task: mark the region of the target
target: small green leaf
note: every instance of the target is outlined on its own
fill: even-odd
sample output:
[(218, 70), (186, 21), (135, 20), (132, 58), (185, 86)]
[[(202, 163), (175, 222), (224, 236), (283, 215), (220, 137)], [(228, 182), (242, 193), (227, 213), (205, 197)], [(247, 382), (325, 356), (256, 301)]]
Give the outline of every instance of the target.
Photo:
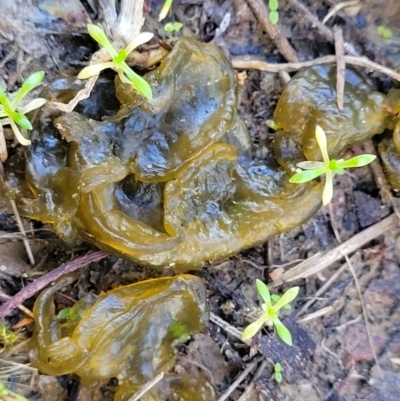
[(242, 340), (246, 340), (250, 339), (255, 335), (256, 335), (259, 330), (263, 327), (266, 320), (264, 316), (264, 315), (258, 319), (245, 328), (242, 335)]
[(327, 166), (325, 166), (312, 170), (310, 170), (299, 172), (293, 175), (289, 180), (290, 183), (294, 183), (296, 184), (303, 183), (311, 181), (316, 178), (327, 172), (328, 168)]
[(279, 372), (275, 372), (274, 375), (275, 380), (279, 383), (281, 383), (281, 382), (283, 378), (282, 374)]
[(290, 288), (286, 291), (275, 305), (273, 305), (273, 308), (276, 312), (280, 310), (283, 306), (288, 304), (294, 300), (297, 296), (299, 292), (299, 288), (298, 286)]
[(273, 323), (277, 331), (278, 335), (284, 343), (288, 344), (288, 345), (292, 346), (292, 337), (290, 332), (278, 318), (274, 319)]
[(376, 156), (371, 154), (366, 154), (362, 155), (356, 156), (347, 160), (341, 160), (337, 161), (337, 163), (338, 167), (343, 168), (352, 168), (365, 166), (373, 162), (376, 158)]
[(276, 11), (278, 8), (278, 0), (269, 0), (269, 9), (272, 11)]
[(11, 106), (14, 110), (16, 107), (27, 94), (41, 83), (43, 79), (45, 74), (43, 71), (39, 71), (32, 74), (24, 81), (21, 87), (18, 91), (13, 100)]
[(170, 22), (164, 25), (164, 31), (170, 33), (175, 31), (178, 32), (182, 27), (183, 26), (182, 23), (178, 22)]
[(152, 99), (152, 91), (151, 87), (146, 80), (141, 77), (133, 71), (132, 71), (128, 65), (125, 62), (121, 64), (122, 71), (126, 74), (130, 81), (133, 87), (144, 97), (148, 99)]
[(10, 113), (10, 116), (14, 121), (17, 124), (21, 127), (28, 130), (32, 130), (33, 127), (27, 117), (17, 112), (14, 111)]
[(276, 363), (274, 367), (274, 371), (277, 373), (281, 373), (282, 371), (282, 367), (280, 363)]
[(276, 11), (270, 11), (269, 14), (269, 19), (271, 23), (271, 24), (276, 25), (279, 20), (279, 13)]
[(111, 44), (104, 31), (99, 27), (93, 24), (88, 24), (87, 27), (89, 35), (99, 44), (107, 50), (112, 58), (117, 56), (119, 54)]
[(268, 120), (265, 121), (265, 122), (267, 126), (275, 131), (279, 130), (280, 128), (279, 124), (275, 123), (275, 121), (270, 119)]
[(273, 303), (277, 303), (281, 297), (280, 295), (274, 294), (270, 296), (272, 297), (270, 298), (275, 302)]
[(8, 100), (6, 95), (2, 88), (0, 86), (0, 104), (3, 105), (4, 109), (6, 110), (10, 108)]
[(388, 28), (384, 26), (379, 26), (377, 29), (378, 34), (383, 37), (383, 38), (388, 39), (392, 37), (392, 31)]
[(268, 288), (265, 284), (265, 283), (258, 279), (257, 278), (256, 283), (257, 291), (267, 306), (267, 307), (271, 307), (271, 299), (270, 292)]
[(120, 50), (117, 56), (113, 58), (113, 62), (116, 64), (120, 64), (125, 61), (126, 57), (127, 57), (127, 53), (125, 49), (121, 49), (123, 50)]
[(165, 18), (169, 11), (171, 7), (173, 0), (165, 0), (165, 1), (159, 16), (159, 21), (161, 21)]

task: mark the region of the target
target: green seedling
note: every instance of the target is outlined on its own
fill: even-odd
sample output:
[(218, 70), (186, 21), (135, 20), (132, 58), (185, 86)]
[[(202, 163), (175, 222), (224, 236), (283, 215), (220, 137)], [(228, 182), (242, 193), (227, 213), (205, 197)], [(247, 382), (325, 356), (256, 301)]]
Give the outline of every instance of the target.
[(76, 308), (72, 307), (68, 307), (59, 311), (59, 312), (57, 315), (57, 320), (64, 321), (70, 321), (72, 322), (78, 320), (80, 316), (79, 317), (79, 312)]
[(32, 130), (32, 124), (25, 115), (25, 114), (42, 106), (46, 103), (46, 99), (40, 98), (36, 98), (23, 107), (21, 103), (25, 96), (40, 84), (44, 77), (44, 72), (40, 71), (32, 74), (24, 81), (20, 89), (14, 94), (6, 94), (0, 86), (0, 126), (10, 125), (15, 136), (19, 143), (26, 146), (30, 145), (31, 141), (21, 134), (19, 127), (25, 130)]
[(2, 383), (0, 381), (0, 401), (28, 401), (26, 398), (11, 391)]
[(299, 171), (290, 178), (289, 181), (296, 184), (304, 183), (312, 180), (324, 174), (326, 175), (325, 186), (323, 191), (322, 200), (323, 205), (329, 204), (333, 196), (333, 178), (334, 174), (343, 174), (345, 169), (365, 166), (371, 163), (377, 156), (370, 154), (356, 156), (347, 160), (341, 159), (337, 160), (329, 158), (327, 147), (327, 139), (324, 131), (318, 124), (316, 127), (316, 139), (322, 155), (323, 162), (315, 161), (306, 161), (297, 163), (297, 166), (306, 171)]
[(377, 33), (385, 39), (390, 39), (392, 36), (392, 31), (388, 28), (384, 26), (379, 26), (377, 29)]
[(141, 77), (132, 70), (125, 61), (130, 52), (139, 46), (151, 40), (154, 34), (146, 32), (140, 33), (128, 46), (118, 52), (110, 42), (105, 33), (100, 27), (92, 24), (88, 24), (88, 30), (89, 34), (101, 47), (105, 48), (111, 57), (113, 61), (90, 65), (82, 70), (77, 77), (80, 79), (86, 79), (99, 74), (103, 70), (110, 68), (117, 72), (119, 77), (122, 82), (133, 86), (139, 93), (139, 94), (148, 99), (152, 99), (152, 91), (150, 85)]
[(292, 337), (290, 332), (278, 317), (279, 309), (290, 307), (290, 303), (295, 299), (299, 291), (299, 287), (293, 287), (286, 291), (281, 297), (276, 295), (271, 295), (269, 289), (262, 281), (257, 279), (256, 284), (258, 292), (264, 302), (261, 306), (264, 312), (257, 320), (246, 327), (242, 335), (242, 340), (247, 340), (253, 337), (265, 325), (270, 326), (274, 326), (278, 334), (282, 341), (289, 345), (292, 345)]
[(174, 32), (178, 32), (182, 27), (183, 26), (182, 23), (178, 22), (170, 22), (166, 24), (165, 24), (164, 28), (165, 32), (170, 33)]
[(274, 25), (277, 24), (277, 23), (279, 19), (278, 6), (279, 8), (278, 0), (269, 0), (269, 18), (270, 22)]
[(14, 331), (10, 329), (8, 325), (3, 322), (3, 323), (0, 324), (0, 347), (4, 349), (9, 349), (13, 347), (20, 337), (20, 335)]
[(277, 124), (274, 120), (268, 119), (270, 120), (266, 120), (265, 122), (268, 127), (275, 131), (279, 130), (280, 128), (279, 124)]
[(172, 5), (173, 1), (174, 0), (165, 0), (163, 6), (159, 15), (159, 21), (162, 21), (167, 15)]
[(276, 363), (274, 366), (274, 378), (278, 383), (282, 383), (281, 382), (283, 378), (282, 371), (283, 371), (282, 367), (280, 363)]

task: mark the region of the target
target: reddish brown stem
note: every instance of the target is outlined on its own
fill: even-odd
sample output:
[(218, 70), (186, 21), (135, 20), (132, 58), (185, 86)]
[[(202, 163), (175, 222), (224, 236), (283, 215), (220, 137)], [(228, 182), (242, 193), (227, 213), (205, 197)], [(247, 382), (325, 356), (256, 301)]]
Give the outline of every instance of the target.
[(25, 287), (18, 293), (9, 299), (0, 306), (0, 318), (2, 318), (12, 313), (11, 312), (25, 301), (54, 281), (62, 276), (89, 265), (91, 263), (97, 262), (109, 255), (97, 250), (96, 252), (90, 252), (84, 256), (75, 259), (69, 262), (64, 263), (57, 268), (39, 278)]

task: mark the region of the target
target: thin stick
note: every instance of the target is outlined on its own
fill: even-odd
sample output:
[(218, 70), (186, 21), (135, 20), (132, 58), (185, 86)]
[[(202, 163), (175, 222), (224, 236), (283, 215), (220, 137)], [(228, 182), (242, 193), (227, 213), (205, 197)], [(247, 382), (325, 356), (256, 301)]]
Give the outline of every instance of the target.
[(0, 162), (4, 162), (7, 160), (8, 156), (7, 147), (2, 124), (0, 122)]
[(245, 390), (238, 400), (239, 401), (244, 401), (248, 400), (249, 396), (253, 389), (256, 381), (259, 378), (266, 367), (268, 363), (267, 360), (264, 359), (258, 368), (251, 381), (249, 386), (247, 386)]
[[(282, 63), (281, 64), (269, 63), (259, 60), (251, 60), (241, 57), (235, 57), (232, 61), (234, 68), (243, 69), (257, 69), (277, 73), (281, 71), (296, 71), (302, 68), (318, 65), (336, 63), (336, 56), (331, 55), (322, 57), (309, 61), (300, 62)], [(395, 80), (400, 81), (400, 74), (393, 70), (372, 61), (365, 57), (344, 56), (345, 63), (377, 71)]]
[(145, 385), (136, 393), (131, 397), (127, 400), (130, 401), (137, 401), (154, 386), (160, 381), (162, 380), (164, 376), (164, 372), (161, 372), (156, 376), (149, 382)]
[(212, 322), (220, 327), (229, 334), (236, 338), (237, 339), (249, 345), (251, 344), (251, 340), (242, 340), (242, 332), (235, 327), (231, 325), (218, 316), (211, 312), (210, 314), (210, 318), (211, 322)]
[(343, 258), (344, 255), (348, 255), (353, 253), (367, 243), (391, 229), (398, 227), (399, 219), (396, 214), (392, 214), (376, 224), (357, 234), (345, 242), (341, 244), (332, 250), (323, 254), (319, 253), (310, 258), (286, 272), (274, 282), (270, 284), (271, 288), (278, 286), (285, 283), (308, 277), (315, 274), (318, 274), (333, 263)]
[(288, 41), (286, 37), (280, 32), (278, 27), (270, 22), (268, 16), (268, 10), (266, 5), (263, 0), (247, 0), (250, 7), (253, 11), (255, 15), (262, 25), (266, 31), (270, 38), (276, 46), (281, 54), (290, 62), (294, 62), (298, 61), (297, 55), (295, 51)]
[(319, 297), (324, 293), (327, 291), (327, 290), (336, 280), (347, 268), (347, 263), (344, 263), (324, 284), (314, 295), (313, 298), (308, 301), (296, 314), (296, 318), (299, 318), (317, 299)]
[[(317, 28), (320, 34), (329, 42), (333, 43), (334, 39), (333, 32), (328, 27), (321, 23), (315, 15), (309, 11), (307, 7), (298, 0), (288, 0), (293, 6), (302, 12), (304, 16), (311, 24), (312, 28)], [(345, 42), (344, 45), (346, 52), (354, 56), (358, 56), (358, 53), (353, 46), (349, 43)]]
[(91, 263), (97, 262), (109, 256), (100, 250), (95, 252), (90, 252), (84, 256), (75, 259), (69, 262), (65, 263), (29, 284), (16, 294), (0, 306), (0, 319), (8, 315), (26, 300), (42, 289), (62, 276), (89, 265)]
[[(369, 166), (370, 167), (376, 183), (379, 189), (382, 201), (387, 205), (392, 205), (392, 196), (390, 186), (387, 180), (381, 164), (380, 164), (376, 158)], [(375, 148), (371, 140), (364, 143), (363, 146), (365, 153), (372, 154), (378, 156)]]
[(20, 231), (24, 238), (23, 237), (23, 242), (31, 265), (35, 265), (35, 260), (28, 240), (26, 234), (21, 218), (14, 200), (10, 200), (17, 224)]
[(344, 98), (345, 80), (345, 73), (346, 67), (344, 57), (344, 53), (343, 38), (342, 29), (338, 25), (334, 25), (334, 30), (335, 52), (336, 58), (337, 72), (336, 83), (337, 101), (338, 109), (341, 110), (343, 109)]
[[(17, 307), (24, 313), (33, 319), (34, 319), (34, 315), (29, 309), (22, 305), (18, 305)], [(11, 299), (12, 297), (6, 294), (1, 291), (0, 292), (0, 298), (1, 298), (6, 301)]]
[(258, 359), (249, 365), (237, 378), (221, 397), (217, 400), (219, 401), (223, 401), (227, 400), (230, 395), (242, 382), (247, 376), (258, 364), (260, 360), (260, 358), (258, 358)]

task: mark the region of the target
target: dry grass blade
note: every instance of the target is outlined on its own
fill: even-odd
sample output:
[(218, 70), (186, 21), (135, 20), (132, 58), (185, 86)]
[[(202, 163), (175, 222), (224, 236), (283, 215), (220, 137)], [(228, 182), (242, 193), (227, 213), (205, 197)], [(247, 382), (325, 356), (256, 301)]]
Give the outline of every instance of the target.
[[(257, 69), (265, 71), (278, 73), (282, 71), (297, 71), (302, 68), (325, 64), (329, 64), (336, 63), (336, 56), (332, 55), (330, 56), (326, 56), (309, 61), (277, 64), (275, 63), (269, 63), (259, 60), (240, 57), (234, 57), (232, 61), (233, 67), (239, 69)], [(400, 74), (393, 70), (372, 61), (365, 57), (344, 56), (345, 63), (377, 71), (391, 78), (400, 82)]]
[(280, 276), (275, 282), (271, 283), (270, 287), (273, 288), (285, 283), (291, 282), (297, 280), (306, 278), (312, 275), (318, 274), (333, 263), (354, 252), (375, 238), (381, 235), (387, 231), (398, 226), (399, 222), (399, 219), (396, 214), (391, 214), (391, 215), (378, 223), (359, 233), (347, 241), (341, 244), (332, 250), (322, 254), (317, 254), (289, 270), (289, 271)]
[(23, 236), (23, 242), (31, 265), (35, 265), (35, 261), (29, 242), (28, 238), (26, 237), (26, 233), (19, 213), (16, 204), (14, 200), (10, 200), (17, 224), (20, 231)]
[(149, 382), (141, 388), (138, 392), (128, 399), (128, 401), (137, 401), (153, 387), (160, 381), (162, 380), (164, 376), (164, 372), (161, 372), (156, 376)]

